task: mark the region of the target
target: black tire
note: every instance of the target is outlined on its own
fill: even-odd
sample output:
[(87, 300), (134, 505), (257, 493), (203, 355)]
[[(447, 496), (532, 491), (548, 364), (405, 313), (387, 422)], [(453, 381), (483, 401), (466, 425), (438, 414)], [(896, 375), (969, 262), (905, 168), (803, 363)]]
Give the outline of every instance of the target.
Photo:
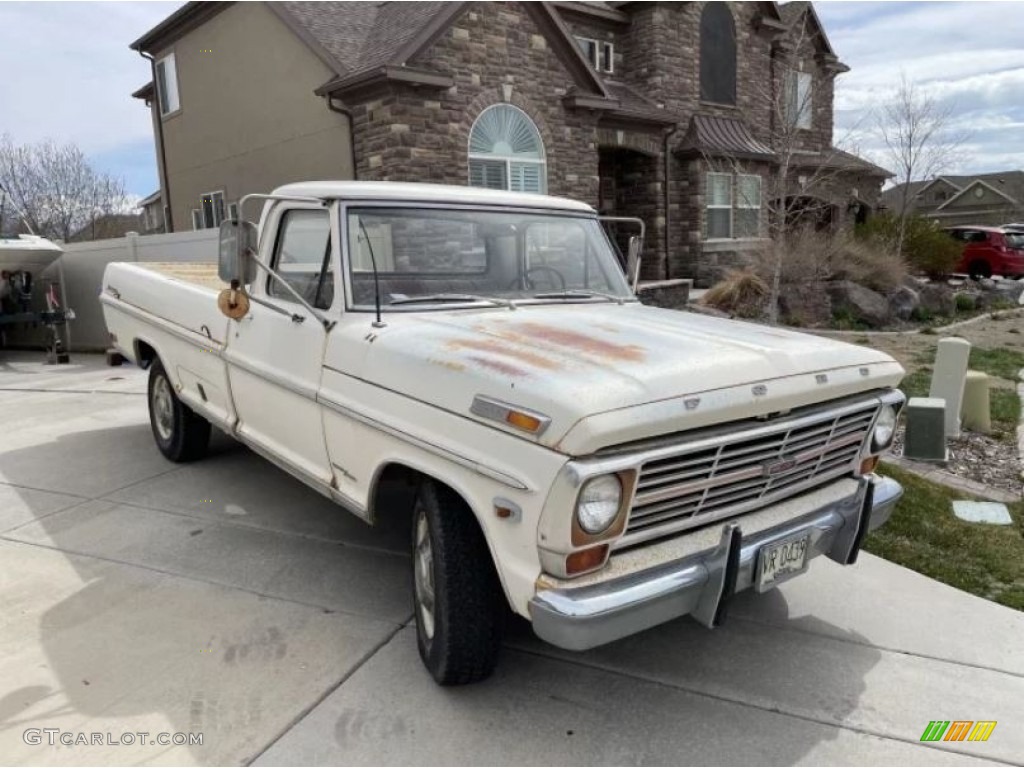
[[(413, 543), (413, 591), (418, 647), (421, 659), (437, 683), (447, 686), (473, 683), (487, 678), (496, 666), (501, 645), (505, 612), (505, 599), (483, 534), (472, 513), (458, 496), (448, 488), (425, 480), (418, 489), (413, 509), (412, 537)], [(428, 610), (423, 581), (428, 570), (432, 576), (432, 613)], [(426, 521), (426, 540), (430, 543), (429, 562), (424, 562), (420, 525)]]
[(157, 359), (151, 364), (148, 388), (148, 400), (151, 428), (158, 448), (165, 457), (175, 462), (188, 462), (205, 457), (208, 447), (211, 429), (211, 424), (178, 399), (161, 361)]
[(986, 279), (992, 277), (992, 271), (988, 263), (980, 260), (977, 260), (970, 263), (968, 272), (971, 279), (975, 280)]

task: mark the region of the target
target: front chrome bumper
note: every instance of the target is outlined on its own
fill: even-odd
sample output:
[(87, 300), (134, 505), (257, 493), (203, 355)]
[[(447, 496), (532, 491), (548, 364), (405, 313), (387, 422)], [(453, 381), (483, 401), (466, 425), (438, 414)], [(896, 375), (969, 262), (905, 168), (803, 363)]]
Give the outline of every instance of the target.
[(659, 566), (572, 588), (567, 581), (554, 588), (540, 590), (529, 603), (534, 633), (549, 643), (570, 650), (586, 650), (635, 633), (686, 614), (711, 628), (723, 622), (729, 601), (735, 593), (753, 586), (758, 553), (763, 546), (806, 533), (810, 536), (807, 559), (823, 555), (842, 564), (854, 564), (865, 534), (885, 523), (904, 490), (895, 480), (871, 475), (858, 481), (854, 492), (811, 510), (798, 510), (798, 516), (746, 536), (741, 532), (745, 517), (724, 524), (718, 545)]

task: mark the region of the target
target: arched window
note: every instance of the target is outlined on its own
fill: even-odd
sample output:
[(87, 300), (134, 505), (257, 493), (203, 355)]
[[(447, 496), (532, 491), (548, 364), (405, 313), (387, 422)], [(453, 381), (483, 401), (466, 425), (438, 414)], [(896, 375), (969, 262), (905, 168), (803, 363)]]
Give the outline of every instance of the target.
[(515, 191), (546, 193), (546, 163), (543, 143), (534, 122), (521, 110), (506, 103), (487, 107), (478, 117), (471, 130), (469, 146), (469, 186)]
[(732, 15), (726, 3), (712, 1), (706, 3), (701, 16), (700, 31), (700, 78), (701, 100), (723, 104), (736, 105), (736, 51), (735, 28)]

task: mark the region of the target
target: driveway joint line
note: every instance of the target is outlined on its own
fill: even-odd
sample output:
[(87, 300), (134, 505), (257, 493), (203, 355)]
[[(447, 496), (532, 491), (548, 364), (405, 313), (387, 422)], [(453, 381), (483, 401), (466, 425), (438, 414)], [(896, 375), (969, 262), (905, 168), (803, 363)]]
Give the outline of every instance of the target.
[(803, 634), (881, 651), (939, 662), (967, 668), (977, 669), (1024, 679), (1024, 673), (984, 665), (966, 661), (955, 660), (923, 653), (868, 643), (818, 632), (799, 627), (791, 627), (751, 617), (744, 616), (733, 613), (729, 616), (729, 621), (740, 621), (781, 630)]
[(18, 489), (68, 496), (84, 501), (95, 500), (91, 497), (62, 491), (56, 491), (48, 489), (11, 482), (6, 480), (0, 480), (0, 485), (2, 485)]
[(168, 570), (80, 551), (60, 548), (37, 542), (15, 539), (0, 533), (0, 541), (18, 545), (32, 546), (67, 555), (71, 555), (138, 569), (184, 580), (237, 591), (263, 598), (292, 604), (314, 609), (333, 614), (338, 614), (376, 621), (387, 624), (397, 624), (393, 620), (363, 613), (276, 595), (210, 579), (199, 578), (193, 575)]
[(1019, 764), (1005, 759), (986, 755), (982, 756), (957, 749), (945, 749), (928, 742), (922, 742), (876, 731), (864, 727), (824, 720), (807, 715), (785, 710), (779, 707), (770, 707), (698, 689), (693, 689), (678, 683), (656, 679), (646, 675), (627, 672), (603, 666), (596, 663), (554, 655), (549, 655), (537, 650), (508, 646), (510, 650), (532, 656), (579, 666), (632, 680), (636, 680), (710, 699), (743, 707), (755, 709), (820, 725), (849, 731), (886, 740), (900, 742), (960, 756), (990, 761), (1009, 766), (1019, 766)]
[(299, 724), (368, 662), (390, 643), (399, 632), (407, 626), (407, 620), (394, 628), (373, 647), (366, 652), (354, 665), (333, 684), (329, 686), (294, 718), (257, 753), (242, 761), (243, 766), (249, 766), (269, 750)]
[(62, 394), (95, 395), (93, 394), (108, 395), (146, 396), (146, 392), (128, 392), (104, 390), (51, 389), (27, 388), (7, 387), (0, 387), (0, 392), (19, 392), (43, 394)]
[(22, 522), (10, 528), (0, 530), (0, 537), (5, 537), (9, 534), (12, 534), (19, 530), (60, 513), (74, 510), (94, 500), (91, 499), (80, 499), (67, 506), (50, 512), (35, 516), (33, 519)]
[[(215, 519), (201, 516), (178, 510), (161, 509), (113, 498), (109, 495), (89, 500), (108, 502), (121, 506), (125, 506), (155, 513), (172, 515), (199, 522), (243, 530), (256, 531), (345, 547), (377, 554), (383, 554), (407, 559), (412, 556), (407, 552), (392, 550), (371, 545), (352, 543), (337, 539), (331, 539), (311, 534), (279, 530), (245, 523), (229, 519)], [(110, 493), (119, 493), (122, 488)]]

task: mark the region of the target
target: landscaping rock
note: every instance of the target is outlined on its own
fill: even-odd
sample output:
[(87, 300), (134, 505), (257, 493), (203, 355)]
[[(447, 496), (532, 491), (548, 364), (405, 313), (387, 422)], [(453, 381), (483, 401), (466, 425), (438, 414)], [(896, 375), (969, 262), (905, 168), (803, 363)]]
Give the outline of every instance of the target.
[(955, 312), (955, 300), (953, 291), (949, 286), (933, 283), (924, 283), (919, 286), (920, 309), (932, 316), (952, 316)]
[(888, 298), (890, 312), (901, 320), (909, 320), (920, 304), (920, 297), (918, 291), (905, 285), (898, 288)]
[(827, 293), (816, 286), (791, 286), (784, 287), (778, 301), (779, 316), (786, 324), (804, 327), (824, 326), (832, 319), (832, 304)]
[(1018, 304), (1024, 291), (1024, 282), (1013, 280), (1002, 280), (996, 284), (993, 294), (999, 299), (1009, 302), (1013, 304)]
[(832, 304), (833, 313), (846, 311), (854, 318), (872, 327), (881, 327), (887, 324), (892, 316), (887, 299), (881, 294), (850, 281), (838, 281), (827, 284), (826, 289)]

